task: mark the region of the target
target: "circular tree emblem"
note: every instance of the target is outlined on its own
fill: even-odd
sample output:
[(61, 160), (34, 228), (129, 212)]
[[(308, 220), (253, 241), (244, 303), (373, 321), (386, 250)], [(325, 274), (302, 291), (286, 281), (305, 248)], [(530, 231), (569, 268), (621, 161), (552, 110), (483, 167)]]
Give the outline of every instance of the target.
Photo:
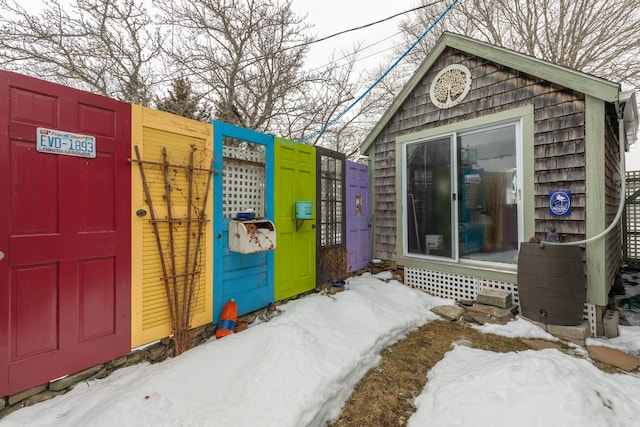
[(437, 74), (432, 82), (430, 90), (430, 98), (433, 104), (439, 108), (450, 108), (460, 103), (467, 95), (471, 87), (471, 74), (468, 68), (459, 64), (456, 64), (446, 67)]

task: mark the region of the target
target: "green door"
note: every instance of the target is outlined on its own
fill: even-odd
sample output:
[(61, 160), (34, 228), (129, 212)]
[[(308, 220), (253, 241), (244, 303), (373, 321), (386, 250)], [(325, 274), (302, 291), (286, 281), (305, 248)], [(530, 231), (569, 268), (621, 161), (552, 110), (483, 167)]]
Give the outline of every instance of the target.
[(316, 155), (314, 147), (303, 144), (298, 144), (277, 138), (275, 146), (275, 178), (275, 211), (274, 216), (277, 246), (275, 253), (275, 267), (274, 288), (275, 300), (282, 300), (315, 289), (316, 259), (315, 249), (316, 245), (316, 223), (315, 218), (316, 206), (313, 202), (312, 220), (296, 220), (295, 209), (296, 201), (314, 201), (316, 190)]

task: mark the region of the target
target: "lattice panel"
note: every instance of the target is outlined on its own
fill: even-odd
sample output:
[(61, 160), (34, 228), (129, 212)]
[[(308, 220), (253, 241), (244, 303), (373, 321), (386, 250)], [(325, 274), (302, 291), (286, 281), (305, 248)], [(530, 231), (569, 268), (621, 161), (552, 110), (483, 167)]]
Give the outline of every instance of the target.
[(465, 276), (414, 268), (405, 268), (405, 283), (412, 287), (422, 290), (435, 296), (457, 300), (464, 299), (475, 299), (477, 295), (478, 287), (476, 278)]
[[(626, 224), (624, 224), (626, 231), (627, 244), (626, 251), (627, 260), (638, 262), (640, 259), (640, 198), (636, 198), (628, 201), (625, 208)], [(625, 197), (627, 198), (640, 189), (640, 171), (628, 171), (626, 174), (626, 193)]]
[(635, 260), (640, 260), (640, 239), (638, 239), (638, 236), (629, 234), (627, 237), (627, 243), (628, 247), (627, 250), (628, 258)]
[(632, 194), (640, 188), (640, 171), (627, 171), (625, 175), (626, 181), (626, 198)]
[(596, 337), (597, 336), (596, 321), (596, 306), (592, 304), (585, 303), (583, 311), (583, 319), (588, 320), (590, 328), (591, 336)]
[[(445, 298), (457, 300), (464, 299), (476, 299), (479, 290), (483, 288), (487, 288), (510, 291), (514, 302), (519, 305), (519, 297), (517, 285), (512, 283), (506, 282), (496, 281), (428, 270), (409, 267), (405, 267), (405, 283), (413, 288), (419, 289), (435, 296)], [(596, 327), (596, 312), (595, 305), (586, 303), (583, 310), (583, 319), (588, 320), (590, 326), (591, 336), (597, 336)]]
[(226, 144), (223, 147), (223, 217), (233, 218), (237, 212), (252, 209), (259, 216), (265, 216), (265, 189), (266, 153), (263, 147), (256, 144), (242, 142), (238, 146)]

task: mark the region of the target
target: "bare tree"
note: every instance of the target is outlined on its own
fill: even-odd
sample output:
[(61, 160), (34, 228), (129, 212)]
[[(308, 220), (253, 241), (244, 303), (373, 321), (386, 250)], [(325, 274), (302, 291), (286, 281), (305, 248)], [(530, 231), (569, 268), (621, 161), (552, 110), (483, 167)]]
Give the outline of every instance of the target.
[(193, 0), (172, 3), (156, 1), (156, 5), (162, 12), (163, 22), (171, 28), (171, 43), (166, 46), (167, 56), (171, 58), (176, 72), (189, 76), (197, 88), (214, 107), (216, 119), (314, 145), (322, 145), (341, 152), (354, 152), (361, 138), (353, 127), (359, 108), (329, 129), (325, 129), (328, 123), (352, 102), (361, 82), (354, 74), (353, 64), (356, 57), (355, 52), (349, 53), (347, 62), (338, 67), (336, 58), (328, 58), (328, 66), (315, 70), (304, 70), (304, 60), (313, 37), (308, 35), (309, 27), (302, 18), (293, 13), (290, 1), (270, 0)]
[[(0, 42), (0, 66), (126, 101), (146, 105), (154, 101), (157, 107), (183, 114), (194, 107), (191, 95), (202, 94), (202, 101), (214, 106), (217, 119), (315, 145), (320, 145), (352, 155), (381, 108), (370, 94), (360, 102), (353, 103), (368, 84), (364, 77), (355, 75), (354, 67), (359, 45), (347, 54), (348, 61), (340, 66), (335, 58), (328, 58), (328, 66), (313, 70), (304, 69), (304, 60), (313, 37), (308, 35), (310, 26), (292, 12), (290, 0), (183, 0), (179, 2), (154, 2), (159, 16), (150, 16), (142, 5), (143, 0), (76, 0), (73, 6), (65, 0), (52, 0), (38, 13), (29, 12), (16, 0), (0, 0), (0, 29), (4, 32)], [(176, 85), (182, 77), (189, 86)], [(160, 90), (169, 90), (168, 96), (159, 96)], [(172, 82), (171, 88), (159, 87)]]
[[(561, 65), (636, 87), (640, 84), (640, 37), (640, 0), (465, 0), (458, 3), (443, 21), (441, 26), (429, 35), (411, 57), (414, 64), (421, 62), (444, 29), (485, 41)], [(412, 40), (427, 27), (449, 2), (443, 0), (423, 9), (413, 18), (403, 22), (402, 27), (406, 30), (407, 40)], [(422, 0), (425, 5), (429, 0)]]
[(167, 50), (168, 55), (184, 69), (179, 71), (191, 77), (198, 88), (206, 89), (205, 95), (216, 107), (216, 119), (259, 130), (271, 129), (273, 120), (284, 113), (284, 107), (293, 92), (299, 90), (304, 83), (304, 76), (300, 73), (307, 48), (305, 44), (309, 39), (303, 34), (306, 27), (301, 19), (292, 12), (289, 2), (280, 3), (276, 0), (194, 0), (177, 2), (156, 2), (156, 6), (163, 12), (164, 22), (172, 28), (171, 45)]
[(341, 53), (346, 62), (340, 63), (334, 56), (328, 59), (328, 65), (319, 69), (307, 72), (303, 90), (296, 94), (296, 98), (287, 104), (286, 121), (280, 125), (288, 135), (297, 140), (301, 140), (311, 145), (319, 145), (352, 156), (357, 153), (357, 148), (362, 138), (366, 133), (366, 125), (363, 129), (361, 119), (370, 107), (364, 103), (357, 101), (365, 81), (363, 77), (355, 74), (354, 67), (357, 57), (359, 46), (354, 46), (354, 51), (347, 54)]
[(14, 70), (125, 101), (146, 105), (150, 102), (157, 76), (154, 66), (159, 55), (162, 36), (144, 7), (134, 0), (76, 0), (74, 5), (58, 0), (49, 0), (39, 14), (32, 14), (17, 1), (0, 0), (0, 65), (7, 69)]

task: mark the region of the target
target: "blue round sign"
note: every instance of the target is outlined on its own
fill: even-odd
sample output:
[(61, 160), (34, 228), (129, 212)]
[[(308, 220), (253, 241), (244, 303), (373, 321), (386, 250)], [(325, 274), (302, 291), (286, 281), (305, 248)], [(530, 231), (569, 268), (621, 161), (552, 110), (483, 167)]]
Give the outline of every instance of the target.
[(558, 191), (551, 191), (549, 195), (549, 206), (550, 214), (554, 216), (566, 216), (570, 215), (571, 211), (571, 192), (567, 190), (560, 190)]

